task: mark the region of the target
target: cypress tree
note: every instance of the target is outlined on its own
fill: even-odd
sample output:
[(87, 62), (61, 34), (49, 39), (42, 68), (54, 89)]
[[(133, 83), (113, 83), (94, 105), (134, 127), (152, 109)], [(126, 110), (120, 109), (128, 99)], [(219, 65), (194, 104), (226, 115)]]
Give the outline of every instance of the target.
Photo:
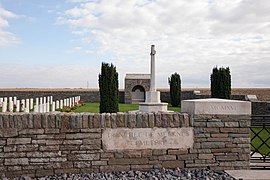
[(108, 112), (109, 113), (114, 113), (119, 111), (118, 103), (119, 101), (118, 81), (118, 74), (116, 70), (116, 68), (112, 63), (111, 65), (107, 63), (102, 63), (101, 72), (101, 74), (99, 74), (99, 82), (100, 102), (100, 113)]
[(231, 97), (231, 78), (230, 71), (229, 67), (225, 68), (220, 68), (214, 67), (210, 78), (211, 82), (211, 97), (213, 98), (217, 98), (230, 99)]
[(170, 100), (173, 107), (175, 107), (179, 106), (181, 98), (181, 79), (179, 74), (178, 73), (174, 73), (174, 75), (173, 73), (169, 79), (168, 77), (168, 81), (170, 86)]

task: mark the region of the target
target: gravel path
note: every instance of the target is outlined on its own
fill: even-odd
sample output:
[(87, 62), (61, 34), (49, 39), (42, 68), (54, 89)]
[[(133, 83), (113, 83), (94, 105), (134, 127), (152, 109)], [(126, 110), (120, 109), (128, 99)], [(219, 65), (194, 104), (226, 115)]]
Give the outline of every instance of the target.
[[(119, 172), (111, 173), (97, 173), (83, 174), (85, 173), (79, 174), (61, 174), (50, 176), (49, 176), (38, 178), (38, 180), (58, 180), (56, 179), (63, 180), (90, 180), (88, 179), (95, 180), (115, 180), (119, 179), (124, 180), (135, 180), (139, 179), (156, 180), (173, 180), (177, 179), (188, 180), (231, 180), (235, 179), (223, 171), (219, 172), (215, 171), (206, 169), (165, 169), (159, 170), (155, 169), (157, 170), (152, 170), (144, 172), (138, 171)], [(16, 178), (16, 180), (28, 180), (31, 178), (25, 177), (19, 177), (21, 178)]]

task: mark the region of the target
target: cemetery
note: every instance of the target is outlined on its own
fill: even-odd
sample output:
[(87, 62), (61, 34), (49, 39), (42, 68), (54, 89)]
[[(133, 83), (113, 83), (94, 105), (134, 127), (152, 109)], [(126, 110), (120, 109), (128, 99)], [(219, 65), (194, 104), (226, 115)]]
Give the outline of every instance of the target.
[[(192, 178), (221, 177), (228, 179), (233, 179), (223, 171), (236, 170), (248, 170), (252, 168), (270, 168), (269, 157), (270, 152), (269, 139), (269, 126), (264, 123), (269, 120), (268, 116), (256, 116), (257, 120), (254, 120), (255, 114), (261, 112), (260, 108), (254, 112), (253, 103), (259, 103), (256, 107), (261, 106), (256, 97), (248, 95), (234, 96), (229, 99), (211, 98), (196, 91), (182, 93), (180, 112), (173, 112), (168, 109), (168, 92), (163, 93), (157, 90), (155, 83), (155, 46), (151, 45), (151, 74), (127, 74), (125, 80), (125, 90), (118, 97), (128, 104), (137, 104), (138, 109), (126, 112), (108, 112), (94, 113), (90, 112), (72, 113), (63, 112), (63, 108), (72, 108), (84, 102), (96, 102), (95, 98), (100, 97), (102, 92), (94, 91), (75, 91), (70, 94), (63, 92), (49, 92), (50, 95), (43, 92), (19, 93), (6, 92), (5, 96), (0, 96), (1, 111), (0, 116), (0, 171), (4, 177), (12, 178), (26, 176), (34, 178), (49, 176), (53, 178), (59, 174), (71, 175), (86, 173), (99, 173), (98, 178), (116, 175), (103, 173), (130, 172), (125, 177), (150, 178), (157, 177), (171, 179), (183, 176)], [(145, 174), (135, 174), (140, 171), (150, 171)], [(264, 137), (257, 137), (262, 132), (264, 133)], [(257, 141), (253, 145), (249, 144), (252, 140)], [(157, 173), (156, 175), (151, 174), (151, 170)], [(160, 175), (166, 173), (166, 178)], [(258, 139), (263, 139), (261, 144)], [(168, 169), (174, 169), (171, 173)], [(252, 130), (252, 137), (249, 136)], [(167, 102), (162, 100), (167, 98)], [(220, 176), (215, 172), (220, 172)]]

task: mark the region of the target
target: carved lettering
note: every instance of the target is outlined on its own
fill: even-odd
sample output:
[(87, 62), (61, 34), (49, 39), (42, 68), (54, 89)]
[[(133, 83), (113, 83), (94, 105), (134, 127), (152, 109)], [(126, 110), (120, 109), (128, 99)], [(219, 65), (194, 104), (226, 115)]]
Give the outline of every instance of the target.
[(131, 149), (157, 149), (180, 148), (192, 148), (194, 140), (193, 139), (194, 135), (193, 134), (193, 128), (136, 128), (132, 129), (122, 128), (118, 128), (114, 129), (104, 129), (102, 136), (102, 141), (107, 150)]

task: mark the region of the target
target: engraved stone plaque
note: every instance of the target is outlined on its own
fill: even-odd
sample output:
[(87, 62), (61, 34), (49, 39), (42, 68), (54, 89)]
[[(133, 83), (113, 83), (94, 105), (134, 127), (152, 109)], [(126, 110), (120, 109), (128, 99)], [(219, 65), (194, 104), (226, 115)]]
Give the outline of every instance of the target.
[(211, 98), (207, 99), (203, 99), (187, 100), (183, 100), (181, 104), (182, 105), (181, 112), (185, 112), (191, 114), (209, 114), (230, 115), (250, 115), (251, 113), (251, 103), (246, 101), (230, 100)]
[(106, 129), (103, 130), (102, 135), (103, 148), (107, 150), (116, 150), (139, 149), (168, 149), (172, 148), (183, 149), (193, 148), (194, 138), (193, 128), (189, 127), (190, 128), (136, 128), (130, 129), (126, 128)]

